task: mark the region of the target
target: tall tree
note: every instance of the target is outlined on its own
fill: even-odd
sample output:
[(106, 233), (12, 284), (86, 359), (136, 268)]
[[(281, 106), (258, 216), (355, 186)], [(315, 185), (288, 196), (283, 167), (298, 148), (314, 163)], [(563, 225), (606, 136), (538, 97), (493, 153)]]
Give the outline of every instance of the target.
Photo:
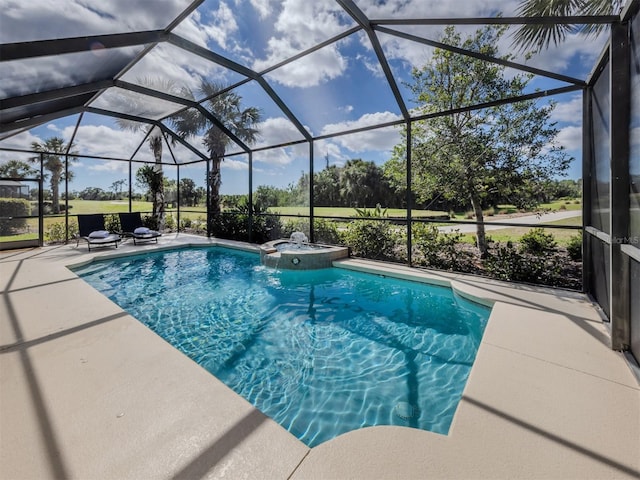
[[(518, 8), (517, 15), (525, 17), (535, 17), (550, 16), (565, 17), (581, 15), (589, 16), (610, 15), (619, 13), (625, 1), (623, 0), (522, 0)], [(540, 51), (548, 47), (551, 43), (557, 45), (564, 41), (569, 34), (580, 33), (589, 35), (599, 33), (605, 26), (601, 24), (580, 25), (560, 24), (537, 24), (533, 25), (522, 25), (514, 34), (514, 44), (523, 51)]]
[(119, 199), (122, 192), (124, 186), (127, 182), (127, 180), (123, 179), (119, 179), (121, 180), (114, 181), (111, 185), (111, 189), (114, 194), (114, 199)]
[[(161, 131), (158, 127), (154, 126), (122, 119), (117, 119), (118, 125), (124, 129), (128, 129), (132, 131), (145, 130), (147, 134), (147, 141), (155, 160), (153, 167), (151, 167), (158, 178), (163, 178), (162, 158), (163, 148), (163, 136)], [(156, 189), (150, 192), (152, 197), (152, 215), (156, 220), (158, 230), (163, 230), (165, 223), (165, 206), (163, 181), (149, 183)]]
[(384, 178), (382, 170), (373, 162), (360, 159), (352, 159), (347, 161), (345, 165), (340, 171), (340, 192), (345, 206), (358, 207), (374, 207), (378, 204), (389, 206), (389, 188), (388, 181)]
[(314, 204), (317, 206), (342, 206), (340, 196), (340, 170), (338, 166), (334, 165), (328, 165), (326, 168), (314, 174)]
[[(163, 145), (164, 138), (161, 130), (157, 126), (133, 121), (125, 119), (116, 119), (117, 123), (121, 128), (135, 132), (143, 130), (146, 134), (147, 141), (155, 161), (153, 168), (158, 179), (163, 179), (163, 169), (162, 165)], [(156, 221), (158, 230), (163, 230), (165, 225), (165, 202), (164, 183), (161, 181), (154, 181), (150, 183), (157, 189), (151, 191), (152, 199), (152, 215)], [(141, 85), (167, 93), (179, 96), (182, 91), (173, 81), (160, 78), (142, 78), (137, 80)], [(124, 90), (123, 94), (125, 101), (132, 105), (132, 111), (143, 111), (147, 108), (144, 104), (140, 102), (139, 97)]]
[[(209, 176), (207, 180), (210, 190), (208, 209), (211, 219), (215, 224), (221, 213), (220, 197), (221, 177), (221, 163), (228, 147), (232, 141), (214, 122), (194, 109), (186, 110), (172, 118), (173, 125), (177, 133), (184, 138), (203, 134), (202, 142), (209, 154)], [(242, 98), (236, 93), (225, 90), (223, 85), (203, 78), (200, 87), (201, 98), (208, 98), (203, 104), (206, 109), (238, 138), (249, 145), (255, 142), (258, 134), (257, 125), (260, 120), (260, 111), (254, 107), (243, 108), (241, 104)], [(191, 91), (187, 96), (193, 100), (195, 96)]]
[[(135, 175), (136, 177), (136, 182), (139, 187), (146, 189), (145, 196), (148, 195), (155, 199), (155, 193), (158, 192), (161, 188), (160, 184), (164, 184), (164, 177), (160, 174), (157, 171), (152, 165), (144, 165), (137, 170)], [(156, 211), (154, 211), (153, 218), (157, 220)]]
[(197, 199), (196, 184), (192, 179), (188, 178), (182, 178), (180, 181), (180, 196), (182, 201), (185, 205), (193, 207), (197, 205)]
[[(71, 152), (72, 145), (66, 145), (63, 138), (57, 137), (52, 137), (47, 139), (42, 143), (36, 142), (32, 142), (32, 149), (37, 152), (42, 152), (43, 166), (50, 174), (50, 183), (52, 195), (52, 213), (56, 214), (60, 214), (59, 193), (59, 185), (61, 181), (65, 179), (65, 165), (62, 159), (69, 150), (68, 161), (75, 161), (77, 158), (77, 152)], [(40, 163), (40, 156), (31, 159), (32, 163)], [(72, 177), (72, 171), (67, 171), (69, 181)]]
[[(544, 106), (532, 101), (521, 101), (473, 111), (461, 111), (412, 124), (412, 152), (411, 159), (413, 188), (418, 198), (424, 200), (439, 194), (446, 198), (466, 198), (475, 213), (477, 223), (477, 245), (482, 257), (488, 253), (483, 220), (483, 204), (492, 193), (507, 195), (511, 192), (524, 190), (534, 181), (562, 174), (567, 170), (571, 159), (554, 141), (558, 131), (550, 121), (553, 104)], [(413, 82), (410, 86), (420, 113), (430, 114), (522, 95), (531, 77), (520, 75), (506, 77), (503, 66), (456, 54), (446, 50), (436, 49), (430, 62), (421, 68), (412, 70)], [(497, 56), (497, 45), (505, 29), (488, 25), (463, 41), (453, 27), (448, 27), (444, 34), (443, 43), (493, 56)], [(404, 142), (397, 146), (386, 170), (389, 176), (398, 188), (404, 185), (406, 146)]]

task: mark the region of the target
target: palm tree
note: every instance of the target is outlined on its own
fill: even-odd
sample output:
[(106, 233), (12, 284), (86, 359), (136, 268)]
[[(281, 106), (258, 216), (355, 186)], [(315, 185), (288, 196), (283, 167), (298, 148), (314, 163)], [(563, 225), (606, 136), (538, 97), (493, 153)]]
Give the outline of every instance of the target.
[[(155, 175), (162, 179), (163, 177), (162, 158), (163, 150), (163, 136), (161, 130), (154, 125), (147, 124), (136, 122), (126, 119), (119, 118), (116, 121), (120, 128), (136, 132), (143, 130), (145, 131), (148, 143), (155, 160), (154, 169)], [(163, 231), (165, 224), (165, 206), (164, 181), (152, 182), (158, 188), (151, 192), (152, 196), (152, 215), (156, 220), (157, 230)], [(144, 78), (138, 79), (138, 83), (149, 88), (165, 92), (174, 94), (178, 93), (178, 89), (174, 82), (165, 79), (157, 78)], [(138, 97), (130, 95), (125, 99), (130, 103), (134, 105), (134, 110), (143, 111), (145, 107), (138, 101)], [(126, 91), (123, 95), (127, 95)]]
[[(173, 125), (178, 135), (184, 138), (197, 135), (203, 131), (203, 144), (209, 153), (210, 165), (208, 182), (210, 189), (210, 194), (208, 210), (213, 221), (217, 220), (221, 214), (220, 197), (221, 176), (220, 167), (227, 147), (232, 141), (229, 136), (207, 117), (192, 109), (186, 110), (172, 118)], [(235, 93), (225, 90), (222, 84), (203, 79), (199, 89), (206, 101), (203, 106), (217, 119), (224, 125), (239, 139), (248, 144), (254, 143), (258, 135), (256, 127), (260, 120), (260, 112), (256, 107), (241, 108), (241, 97)], [(189, 93), (190, 99), (195, 99), (194, 93)]]
[[(44, 169), (48, 170), (51, 174), (50, 181), (52, 196), (52, 214), (60, 214), (59, 193), (59, 185), (61, 180), (65, 179), (65, 171), (64, 164), (61, 158), (69, 149), (69, 161), (75, 161), (77, 153), (70, 151), (73, 145), (65, 145), (63, 138), (57, 137), (52, 137), (45, 140), (44, 143), (32, 142), (32, 147), (34, 151), (43, 153), (42, 156)], [(40, 156), (30, 159), (34, 163), (39, 163)], [(67, 171), (67, 179), (71, 180), (73, 172)]]
[[(596, 16), (618, 14), (622, 8), (625, 0), (522, 0), (516, 13), (523, 17), (555, 16)], [(595, 34), (599, 33), (606, 26), (601, 24), (582, 25), (580, 26), (564, 24), (539, 24), (535, 25), (523, 25), (514, 33), (514, 44), (522, 50), (532, 50), (538, 52), (548, 47), (551, 43), (557, 45), (564, 41), (567, 35), (572, 33)]]
[(21, 178), (36, 177), (40, 172), (36, 169), (32, 168), (30, 164), (23, 161), (13, 159), (15, 160), (10, 160), (6, 163), (0, 166), (0, 177), (15, 178)]

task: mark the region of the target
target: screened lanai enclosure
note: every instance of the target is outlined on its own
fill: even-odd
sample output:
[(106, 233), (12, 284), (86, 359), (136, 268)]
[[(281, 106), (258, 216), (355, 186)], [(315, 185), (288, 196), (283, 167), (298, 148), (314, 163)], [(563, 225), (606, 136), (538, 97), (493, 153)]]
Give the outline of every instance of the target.
[(69, 242), (77, 233), (76, 214), (103, 213), (109, 229), (118, 231), (117, 212), (140, 211), (148, 225), (166, 232), (183, 232), (261, 243), (302, 230), (312, 242), (348, 245), (355, 256), (489, 276), (501, 279), (583, 290), (597, 302), (611, 327), (613, 348), (640, 356), (640, 75), (640, 1), (584, 2), (581, 8), (538, 12), (527, 8), (528, 1), (451, 2), (427, 1), (317, 0), (234, 1), (210, 0), (12, 2), (0, 0), (1, 121), (0, 132), (0, 249)]

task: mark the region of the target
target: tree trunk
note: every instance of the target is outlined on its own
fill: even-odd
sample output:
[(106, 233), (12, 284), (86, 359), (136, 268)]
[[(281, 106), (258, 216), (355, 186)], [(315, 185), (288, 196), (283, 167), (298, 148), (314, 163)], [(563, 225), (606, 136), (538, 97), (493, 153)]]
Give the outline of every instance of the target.
[(163, 231), (165, 226), (165, 205), (164, 186), (162, 165), (159, 163), (154, 164), (154, 172), (159, 176), (159, 180), (157, 189), (154, 194), (153, 205), (154, 215), (157, 219), (157, 227), (159, 231)]
[(59, 191), (60, 175), (52, 172), (51, 181), (52, 203), (52, 214), (60, 214), (59, 195)]
[(488, 252), (488, 248), (486, 238), (483, 214), (481, 202), (479, 199), (472, 196), (471, 201), (477, 223), (477, 247), (480, 253), (480, 257), (483, 259), (487, 257)]
[(212, 219), (216, 219), (221, 215), (220, 198), (221, 174), (220, 170), (221, 162), (221, 157), (213, 156), (209, 179), (210, 191), (210, 200), (209, 209)]
[(153, 215), (157, 221), (157, 228), (159, 231), (163, 231), (165, 226), (165, 207), (164, 184), (162, 165), (162, 136), (158, 134), (156, 136), (152, 131), (149, 141), (155, 160), (154, 171), (159, 178), (157, 178), (157, 188), (155, 192), (152, 192), (153, 200)]

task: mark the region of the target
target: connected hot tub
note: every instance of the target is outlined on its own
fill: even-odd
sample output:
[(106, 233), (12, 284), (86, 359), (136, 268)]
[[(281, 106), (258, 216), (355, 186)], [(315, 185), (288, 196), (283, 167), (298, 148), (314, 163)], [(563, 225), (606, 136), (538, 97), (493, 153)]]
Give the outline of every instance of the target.
[(260, 247), (260, 253), (261, 263), (266, 266), (279, 269), (304, 270), (327, 268), (331, 267), (334, 260), (345, 258), (349, 257), (349, 249), (346, 247), (308, 243), (306, 236), (300, 232), (294, 232), (289, 239), (281, 239), (268, 242), (264, 244)]

